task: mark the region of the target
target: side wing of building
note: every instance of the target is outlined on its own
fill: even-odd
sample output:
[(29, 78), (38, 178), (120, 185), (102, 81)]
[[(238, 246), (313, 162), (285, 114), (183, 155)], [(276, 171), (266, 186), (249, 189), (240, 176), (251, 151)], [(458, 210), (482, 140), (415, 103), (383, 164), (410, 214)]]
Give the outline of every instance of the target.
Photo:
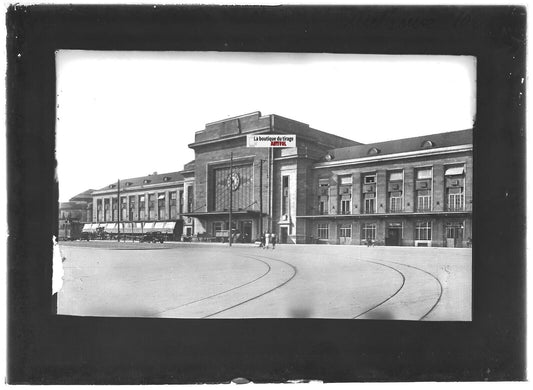
[(312, 167), (311, 195), (307, 200), (307, 210), (295, 216), (307, 241), (334, 244), (372, 244), (398, 246), (432, 246), (463, 247), (471, 245), (472, 227), (473, 160), (472, 155), (472, 130), (459, 131), (328, 151), (328, 161), (319, 162)]

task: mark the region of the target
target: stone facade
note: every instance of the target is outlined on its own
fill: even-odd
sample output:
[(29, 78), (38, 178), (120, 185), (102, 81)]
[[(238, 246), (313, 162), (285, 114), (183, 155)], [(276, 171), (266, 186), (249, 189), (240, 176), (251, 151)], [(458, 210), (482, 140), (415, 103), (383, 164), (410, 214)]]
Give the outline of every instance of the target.
[[(195, 160), (185, 165), (182, 171), (133, 179), (121, 180), (121, 206), (130, 211), (130, 198), (136, 202), (131, 214), (127, 212), (120, 221), (178, 221), (184, 235), (199, 235), (210, 240), (228, 236), (230, 207), (232, 212), (232, 227), (240, 242), (251, 242), (265, 232), (274, 232), (281, 243), (367, 244), (422, 246), (467, 246), (470, 242), (471, 233), (473, 167), (472, 156), (472, 129), (365, 145), (315, 129), (304, 123), (274, 115), (263, 116), (257, 112), (207, 124), (204, 130), (196, 131), (194, 141), (188, 146), (195, 151)], [(113, 207), (118, 208), (117, 189), (112, 185), (92, 193), (92, 222), (116, 221)], [(296, 148), (246, 148), (246, 137), (250, 134), (296, 134)], [(177, 198), (178, 206), (171, 213), (169, 201)], [(141, 196), (145, 196), (143, 213), (139, 209)], [(105, 207), (113, 209), (106, 214)]]

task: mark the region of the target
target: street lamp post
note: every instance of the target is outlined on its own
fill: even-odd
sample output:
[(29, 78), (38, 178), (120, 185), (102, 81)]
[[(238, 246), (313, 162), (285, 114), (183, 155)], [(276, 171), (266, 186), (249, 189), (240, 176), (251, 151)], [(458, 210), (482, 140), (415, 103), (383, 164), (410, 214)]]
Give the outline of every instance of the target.
[(259, 198), (260, 218), (260, 235), (264, 234), (263, 233), (263, 164), (266, 160), (260, 159), (260, 168), (259, 177), (260, 185)]
[(117, 223), (118, 228), (118, 232), (117, 237), (118, 242), (120, 242), (120, 223), (121, 211), (120, 192), (120, 181), (121, 180), (117, 179), (117, 217), (118, 225)]
[(233, 192), (233, 152), (231, 152), (230, 155), (230, 165), (229, 184), (228, 182), (229, 188), (230, 196), (229, 215), (229, 245), (231, 248), (232, 244), (232, 214)]

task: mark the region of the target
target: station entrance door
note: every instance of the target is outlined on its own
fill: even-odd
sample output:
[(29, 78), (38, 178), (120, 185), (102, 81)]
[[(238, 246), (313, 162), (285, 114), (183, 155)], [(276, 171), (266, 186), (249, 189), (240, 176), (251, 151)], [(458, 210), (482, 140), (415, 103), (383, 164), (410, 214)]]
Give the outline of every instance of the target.
[(242, 242), (245, 243), (251, 243), (252, 241), (252, 221), (246, 220), (247, 221), (242, 221), (240, 224), (240, 230), (242, 234)]
[(281, 227), (280, 230), (280, 241), (278, 241), (282, 244), (286, 244), (288, 239), (288, 227)]
[(386, 246), (401, 246), (402, 228), (402, 224), (400, 223), (389, 223), (387, 226), (387, 230), (386, 234), (385, 243)]

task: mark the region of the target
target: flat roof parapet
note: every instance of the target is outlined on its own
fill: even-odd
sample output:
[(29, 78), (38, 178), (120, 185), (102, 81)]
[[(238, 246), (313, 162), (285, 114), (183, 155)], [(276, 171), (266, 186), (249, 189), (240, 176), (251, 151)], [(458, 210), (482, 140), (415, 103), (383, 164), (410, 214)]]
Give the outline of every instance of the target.
[(219, 139), (238, 135), (244, 133), (249, 133), (262, 130), (269, 129), (270, 125), (270, 116), (262, 116), (261, 112), (257, 111), (252, 113), (224, 119), (206, 124), (205, 130), (195, 132), (195, 143), (199, 143), (209, 141), (213, 141)]

